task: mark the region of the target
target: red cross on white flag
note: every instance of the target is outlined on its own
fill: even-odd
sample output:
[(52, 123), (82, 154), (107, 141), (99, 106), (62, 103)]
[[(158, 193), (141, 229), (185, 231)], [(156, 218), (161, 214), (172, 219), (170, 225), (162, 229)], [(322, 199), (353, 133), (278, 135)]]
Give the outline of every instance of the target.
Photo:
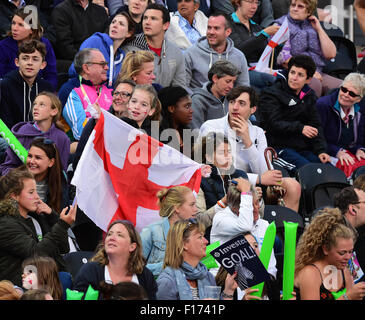
[(134, 223), (138, 231), (147, 225), (159, 219), (156, 192), (163, 188), (168, 188), (178, 185), (186, 185), (197, 194), (199, 190), (201, 179), (201, 165), (188, 158), (175, 149), (154, 139), (107, 112), (103, 111), (85, 147), (71, 183), (76, 186), (76, 197), (79, 208), (99, 227), (105, 231), (111, 222), (118, 219), (127, 219)]

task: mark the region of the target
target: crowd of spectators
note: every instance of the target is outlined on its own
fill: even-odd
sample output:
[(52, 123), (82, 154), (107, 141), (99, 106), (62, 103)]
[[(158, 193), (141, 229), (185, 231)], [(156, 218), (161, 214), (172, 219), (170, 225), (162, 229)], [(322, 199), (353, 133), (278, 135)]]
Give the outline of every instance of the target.
[[(310, 163), (322, 163), (344, 172), (349, 184), (335, 195), (333, 203), (313, 213), (297, 243), (293, 298), (297, 299), (332, 300), (361, 300), (365, 295), (364, 273), (365, 267), (365, 175), (353, 176), (365, 167), (365, 76), (359, 68), (339, 79), (325, 72), (327, 63), (336, 58), (337, 49), (323, 22), (328, 16), (317, 4), (317, 0), (44, 0), (2, 0), (0, 4), (0, 118), (29, 153), (24, 164), (4, 138), (0, 138), (0, 300), (67, 300), (67, 294), (78, 292), (86, 299), (91, 288), (98, 291), (98, 300), (193, 300), (208, 299), (207, 286), (221, 286), (220, 300), (280, 299), (280, 272), (273, 248), (267, 270), (270, 277), (261, 298), (255, 297), (256, 289), (240, 290), (236, 272), (230, 275), (223, 267), (210, 269), (202, 262), (209, 243), (224, 243), (242, 234), (258, 256), (269, 224), (264, 217), (265, 205), (270, 205), (269, 192), (280, 195), (277, 203), (303, 216), (301, 204), (302, 187), (296, 176), (299, 169)], [(75, 188), (70, 183), (86, 144), (102, 112), (109, 112), (131, 126), (168, 145), (201, 164), (202, 178), (198, 195), (186, 186), (175, 186), (161, 190), (156, 194), (161, 219), (145, 227), (139, 232), (129, 220), (115, 220), (104, 233), (74, 204)], [(288, 38), (272, 52), (271, 66), (265, 71), (255, 70), (267, 46), (273, 46), (272, 37), (281, 32), (283, 23), (288, 23)], [(73, 278), (63, 256), (78, 251), (92, 251), (92, 257)], [(365, 7), (360, 0), (355, 0), (355, 7), (360, 18)], [(268, 146), (277, 153), (271, 158), (267, 157)], [(327, 282), (328, 265), (334, 281)], [(172, 133), (166, 140), (165, 129)]]

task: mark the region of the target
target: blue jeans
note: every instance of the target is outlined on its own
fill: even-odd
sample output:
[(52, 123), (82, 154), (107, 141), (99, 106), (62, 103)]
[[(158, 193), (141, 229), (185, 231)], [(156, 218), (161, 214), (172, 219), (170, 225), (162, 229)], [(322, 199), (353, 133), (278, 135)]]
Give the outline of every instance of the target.
[(285, 148), (283, 149), (278, 149), (276, 150), (279, 157), (292, 164), (296, 166), (297, 170), (298, 169), (305, 165), (309, 163), (319, 163), (321, 162), (319, 158), (313, 152), (305, 150), (303, 151), (297, 151), (293, 149), (289, 148)]

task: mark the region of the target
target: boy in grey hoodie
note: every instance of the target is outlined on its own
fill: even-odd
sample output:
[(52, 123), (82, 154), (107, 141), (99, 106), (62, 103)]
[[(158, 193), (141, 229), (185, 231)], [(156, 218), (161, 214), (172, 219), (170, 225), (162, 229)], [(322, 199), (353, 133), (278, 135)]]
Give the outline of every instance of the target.
[(184, 55), (185, 57), (187, 86), (192, 89), (195, 88), (201, 88), (204, 83), (208, 81), (208, 72), (215, 61), (222, 60), (226, 60), (232, 62), (240, 72), (240, 74), (237, 78), (236, 83), (237, 86), (250, 86), (247, 62), (245, 56), (241, 51), (234, 47), (234, 42), (228, 37), (232, 31), (230, 17), (222, 13), (211, 14), (208, 20), (208, 24), (206, 36), (200, 38), (196, 44), (186, 50)]
[(192, 99), (193, 117), (191, 124), (192, 129), (199, 128), (205, 121), (224, 117), (228, 111), (228, 102), (225, 98), (226, 96), (232, 89), (236, 80), (240, 73), (236, 66), (230, 62), (225, 60), (219, 60), (213, 64), (208, 73), (209, 82), (205, 83), (202, 88), (197, 88), (193, 89)]

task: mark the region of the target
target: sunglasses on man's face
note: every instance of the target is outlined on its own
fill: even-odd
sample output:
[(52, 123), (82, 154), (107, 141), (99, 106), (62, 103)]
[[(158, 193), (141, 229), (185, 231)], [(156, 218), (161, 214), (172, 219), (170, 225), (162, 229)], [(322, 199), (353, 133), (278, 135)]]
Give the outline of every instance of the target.
[(347, 93), (353, 98), (359, 97), (361, 96), (343, 86), (341, 86), (340, 89), (343, 93)]

